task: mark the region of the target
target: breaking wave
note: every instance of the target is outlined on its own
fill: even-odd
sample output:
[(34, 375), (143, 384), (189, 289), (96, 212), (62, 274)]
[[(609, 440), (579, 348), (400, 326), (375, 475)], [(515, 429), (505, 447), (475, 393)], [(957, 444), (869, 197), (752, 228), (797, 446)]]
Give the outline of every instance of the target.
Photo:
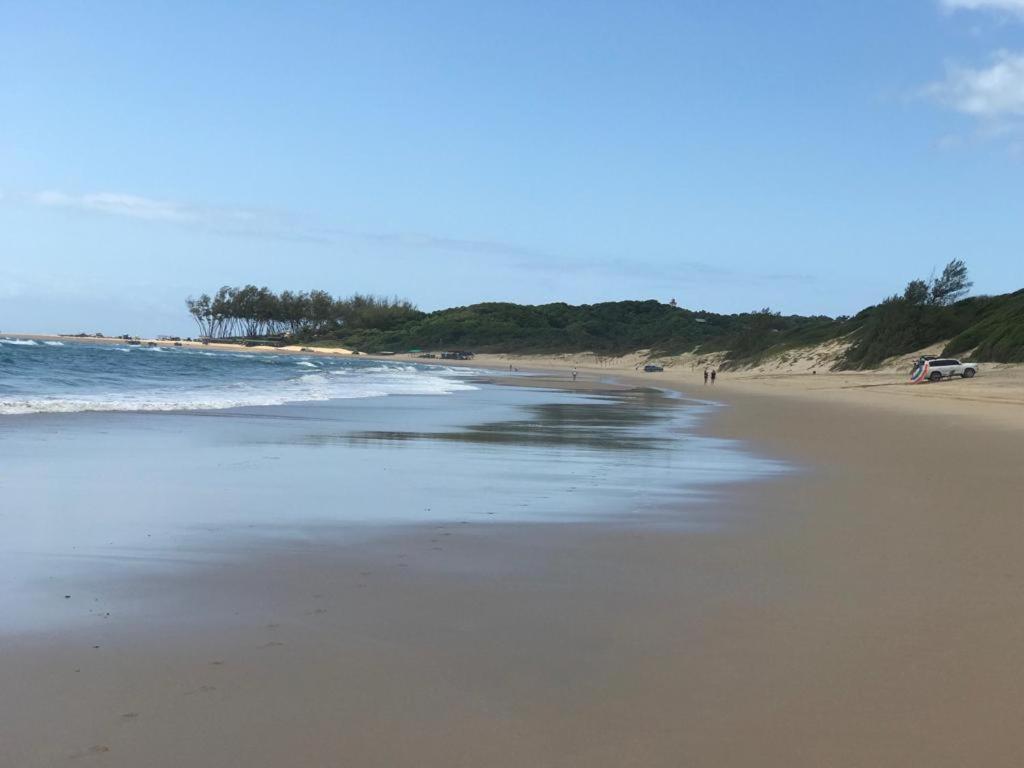
[[(0, 415), (102, 411), (165, 411), (204, 410), (282, 405), (292, 403), (408, 395), (446, 395), (477, 388), (463, 380), (477, 372), (434, 366), (391, 363), (346, 358), (300, 359), (287, 355), (256, 353), (231, 353), (185, 348), (128, 346), (77, 343), (40, 345), (33, 341), (3, 338), (0, 359), (9, 375), (0, 380)], [(158, 350), (164, 354), (139, 354)]]

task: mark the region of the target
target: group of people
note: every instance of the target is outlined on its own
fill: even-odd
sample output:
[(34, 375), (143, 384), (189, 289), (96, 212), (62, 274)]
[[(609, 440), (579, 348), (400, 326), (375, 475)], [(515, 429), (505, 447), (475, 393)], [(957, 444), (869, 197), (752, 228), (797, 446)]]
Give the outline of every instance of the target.
[(714, 384), (717, 376), (717, 371), (713, 368), (704, 368), (704, 383), (706, 386), (709, 382), (709, 378), (711, 384)]

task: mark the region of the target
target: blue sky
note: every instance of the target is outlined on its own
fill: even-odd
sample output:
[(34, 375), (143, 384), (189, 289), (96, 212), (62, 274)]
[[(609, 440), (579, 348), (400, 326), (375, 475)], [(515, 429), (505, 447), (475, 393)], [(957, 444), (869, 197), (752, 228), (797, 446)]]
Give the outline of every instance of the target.
[(0, 2), (0, 330), (191, 332), (182, 299), (225, 283), (399, 294), (429, 309), (487, 300), (588, 302), (651, 297), (717, 312), (770, 306), (785, 312), (851, 314), (956, 257), (967, 260), (979, 292), (996, 293), (1024, 285), (1024, 0), (653, 2), (80, 3)]

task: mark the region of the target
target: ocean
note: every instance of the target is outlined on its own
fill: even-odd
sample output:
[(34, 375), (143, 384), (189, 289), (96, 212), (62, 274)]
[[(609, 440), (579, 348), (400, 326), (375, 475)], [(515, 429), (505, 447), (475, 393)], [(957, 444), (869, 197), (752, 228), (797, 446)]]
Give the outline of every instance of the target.
[(447, 394), (472, 388), (461, 382), (451, 368), (340, 358), (218, 351), (185, 347), (141, 346), (0, 337), (0, 415), (94, 411), (156, 411), (203, 410), (392, 395)]
[(593, 388), (577, 391), (535, 385), (529, 376), (391, 361), (78, 343), (60, 344), (4, 338), (0, 344), (0, 635), (97, 620), (98, 615), (153, 621), (173, 620), (157, 592), (143, 605), (117, 597), (138, 578), (169, 578), (196, 568), (220, 567), (272, 548), (336, 539), (340, 545), (424, 527), (467, 525), (496, 530), (505, 525), (600, 524), (683, 527), (696, 532), (729, 524), (728, 513), (711, 502), (725, 485), (788, 471), (781, 463), (754, 454), (741, 444), (705, 436), (698, 427), (718, 405), (652, 389)]

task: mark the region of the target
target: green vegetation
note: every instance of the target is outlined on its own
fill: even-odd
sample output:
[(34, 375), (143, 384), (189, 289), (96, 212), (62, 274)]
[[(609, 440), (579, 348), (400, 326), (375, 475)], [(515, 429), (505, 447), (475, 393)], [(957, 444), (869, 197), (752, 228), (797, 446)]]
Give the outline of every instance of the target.
[(865, 309), (847, 323), (851, 344), (839, 366), (843, 368), (870, 368), (893, 356), (910, 353), (945, 340), (953, 339), (943, 352), (949, 355), (964, 354), (977, 347), (972, 356), (977, 360), (1001, 362), (1024, 361), (1020, 307), (1020, 301), (1014, 302), (1015, 294), (992, 297), (961, 298), (971, 287), (966, 266), (962, 260), (952, 260), (937, 279), (909, 281), (902, 295), (891, 296), (878, 305)]
[(944, 355), (970, 356), (977, 361), (1024, 362), (1024, 291), (999, 296), (960, 298), (970, 289), (966, 266), (958, 260), (949, 263), (938, 278), (910, 281), (902, 295), (894, 295), (850, 318), (783, 316), (767, 308), (755, 312), (727, 315), (693, 311), (653, 301), (625, 301), (576, 306), (559, 303), (531, 306), (503, 303), (485, 303), (424, 313), (407, 301), (358, 295), (339, 300), (322, 291), (275, 294), (263, 287), (223, 288), (212, 298), (206, 295), (188, 301), (189, 310), (206, 338), (289, 337), (290, 342), (344, 346), (364, 352), (463, 349), (479, 352), (560, 353), (585, 351), (612, 356), (650, 349), (652, 356), (691, 352), (726, 352), (726, 367), (748, 365), (792, 351), (838, 339), (850, 343), (837, 368), (873, 368), (886, 359), (948, 340)]
[(385, 329), (410, 319), (424, 317), (409, 301), (356, 294), (348, 298), (335, 298), (323, 290), (295, 293), (288, 290), (276, 295), (266, 287), (247, 285), (239, 288), (224, 285), (212, 298), (207, 294), (187, 299), (186, 304), (203, 337), (211, 339), (244, 338), (263, 338), (287, 333), (297, 338), (317, 338), (344, 328), (349, 331), (368, 328)]
[(753, 353), (781, 332), (806, 332), (808, 327), (832, 323), (829, 318), (784, 317), (769, 311), (729, 315), (689, 311), (651, 300), (611, 302), (578, 306), (559, 303), (536, 306), (526, 306), (507, 303), (489, 303), (442, 310), (397, 324), (389, 328), (339, 328), (328, 336), (341, 344), (362, 350), (467, 349), (479, 352), (552, 353), (585, 351), (608, 355), (620, 355), (647, 348), (654, 354), (673, 354), (695, 350), (714, 351), (735, 348)]
[(947, 344), (943, 354), (961, 355), (973, 349), (973, 359), (983, 361), (1008, 362), (1024, 362), (1024, 290), (996, 297), (981, 297), (960, 302), (971, 307), (973, 320)]

